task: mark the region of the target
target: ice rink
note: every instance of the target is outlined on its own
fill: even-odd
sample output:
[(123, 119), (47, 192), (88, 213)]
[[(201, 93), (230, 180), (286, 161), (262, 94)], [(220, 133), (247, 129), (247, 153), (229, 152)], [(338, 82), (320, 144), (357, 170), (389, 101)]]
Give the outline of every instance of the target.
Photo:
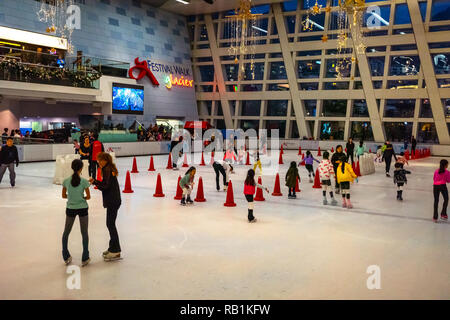
[[(247, 204), (243, 195), (243, 183), (248, 166), (236, 166), (236, 173), (231, 175), (237, 207), (223, 207), (227, 193), (215, 191), (215, 175), (211, 166), (197, 167), (196, 182), (201, 175), (204, 182), (206, 202), (183, 207), (174, 198), (178, 174), (184, 174), (186, 167), (178, 171), (166, 170), (167, 156), (155, 156), (156, 172), (148, 172), (149, 157), (137, 157), (139, 173), (131, 175), (134, 193), (123, 195), (117, 223), (124, 260), (106, 263), (100, 255), (107, 247), (109, 238), (100, 191), (91, 189), (89, 228), (91, 263), (81, 270), (81, 290), (69, 290), (66, 285), (68, 275), (61, 254), (61, 239), (65, 218), (65, 200), (61, 198), (61, 187), (52, 184), (55, 162), (25, 163), (18, 166), (16, 188), (10, 188), (7, 172), (0, 187), (0, 299), (450, 299), (450, 226), (448, 222), (432, 223), (432, 179), (440, 158), (430, 158), (413, 161), (406, 168), (412, 171), (401, 202), (396, 200), (396, 186), (384, 174), (384, 164), (378, 165), (375, 175), (361, 177), (352, 187), (353, 210), (343, 209), (339, 198), (339, 207), (323, 206), (321, 189), (313, 189), (304, 167), (299, 167), (302, 180), (297, 200), (288, 200), (284, 177), (290, 160), (299, 160), (296, 151), (284, 151), (284, 165), (279, 168), (283, 197), (274, 197), (265, 193), (266, 202), (256, 202), (254, 213), (259, 222), (252, 224), (247, 223)], [(69, 240), (69, 249), (77, 266), (81, 263), (81, 235), (76, 221)], [(366, 271), (370, 265), (379, 265), (381, 273), (381, 289), (368, 290), (366, 283), (369, 275)], [(118, 158), (119, 181), (123, 190), (126, 170), (131, 170), (132, 158)], [(263, 168), (263, 182), (272, 192), (275, 179), (272, 169)], [(161, 173), (165, 198), (154, 198), (157, 171)], [(277, 164), (278, 156), (274, 155), (272, 160)]]

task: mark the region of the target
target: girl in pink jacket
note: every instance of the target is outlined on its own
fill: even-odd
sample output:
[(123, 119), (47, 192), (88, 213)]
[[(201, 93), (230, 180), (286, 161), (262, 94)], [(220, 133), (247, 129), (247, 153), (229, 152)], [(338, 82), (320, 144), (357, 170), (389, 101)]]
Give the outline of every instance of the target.
[(433, 186), (434, 202), (434, 210), (433, 221), (437, 222), (438, 218), (438, 214), (439, 194), (442, 193), (444, 201), (441, 213), (441, 219), (446, 220), (448, 219), (447, 212), (448, 200), (449, 202), (448, 190), (446, 184), (450, 182), (450, 172), (447, 170), (448, 166), (448, 162), (445, 158), (440, 161), (440, 168), (435, 171), (433, 180), (434, 180)]

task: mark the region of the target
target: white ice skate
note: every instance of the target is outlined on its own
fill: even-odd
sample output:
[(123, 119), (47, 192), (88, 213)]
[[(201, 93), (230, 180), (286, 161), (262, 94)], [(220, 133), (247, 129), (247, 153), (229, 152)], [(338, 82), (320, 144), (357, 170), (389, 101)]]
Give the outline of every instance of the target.
[(333, 198), (332, 197), (331, 204), (331, 205), (336, 206), (338, 204), (337, 200), (336, 200)]

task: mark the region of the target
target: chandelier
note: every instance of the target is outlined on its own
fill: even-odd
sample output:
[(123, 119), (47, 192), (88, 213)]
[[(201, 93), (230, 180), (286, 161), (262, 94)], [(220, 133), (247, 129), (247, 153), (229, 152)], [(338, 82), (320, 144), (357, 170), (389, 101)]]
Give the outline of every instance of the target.
[[(233, 57), (235, 64), (239, 64), (239, 58), (243, 55), (245, 60), (250, 56), (250, 69), (252, 80), (255, 78), (254, 59), (256, 46), (258, 42), (257, 38), (260, 31), (268, 33), (259, 26), (260, 22), (258, 18), (262, 14), (255, 14), (251, 12), (251, 0), (240, 0), (239, 8), (236, 8), (233, 15), (226, 16), (228, 29), (225, 32), (230, 40), (230, 46), (228, 50), (228, 54)], [(245, 67), (242, 63), (241, 71), (239, 74), (238, 78), (241, 79), (241, 75), (245, 72)]]
[(73, 27), (68, 19), (68, 15), (70, 10), (74, 4), (74, 0), (38, 0), (37, 11), (36, 13), (40, 22), (43, 22), (47, 24), (46, 33), (54, 35), (63, 38), (67, 40), (68, 52), (73, 53), (72, 39)]

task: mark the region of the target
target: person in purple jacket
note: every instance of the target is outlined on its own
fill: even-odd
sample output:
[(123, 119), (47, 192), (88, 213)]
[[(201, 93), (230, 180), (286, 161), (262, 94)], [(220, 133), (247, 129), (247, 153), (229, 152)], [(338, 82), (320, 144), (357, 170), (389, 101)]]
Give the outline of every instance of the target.
[[(306, 156), (304, 160), (305, 162), (305, 167), (308, 171), (309, 181), (311, 183), (313, 182), (312, 178), (315, 177), (314, 169), (313, 167), (313, 163), (315, 160), (318, 164), (319, 163), (321, 162), (314, 158), (310, 151), (306, 151)], [(311, 178), (311, 174), (312, 176)], [(300, 164), (299, 165), (300, 167)]]
[(441, 214), (441, 219), (448, 220), (447, 212), (448, 200), (449, 202), (448, 190), (446, 184), (450, 182), (450, 172), (447, 170), (448, 166), (448, 162), (445, 158), (440, 161), (440, 168), (435, 171), (433, 180), (434, 180), (433, 186), (434, 202), (434, 210), (433, 221), (437, 223), (438, 218), (438, 214), (439, 194), (442, 193), (444, 200), (442, 209)]

